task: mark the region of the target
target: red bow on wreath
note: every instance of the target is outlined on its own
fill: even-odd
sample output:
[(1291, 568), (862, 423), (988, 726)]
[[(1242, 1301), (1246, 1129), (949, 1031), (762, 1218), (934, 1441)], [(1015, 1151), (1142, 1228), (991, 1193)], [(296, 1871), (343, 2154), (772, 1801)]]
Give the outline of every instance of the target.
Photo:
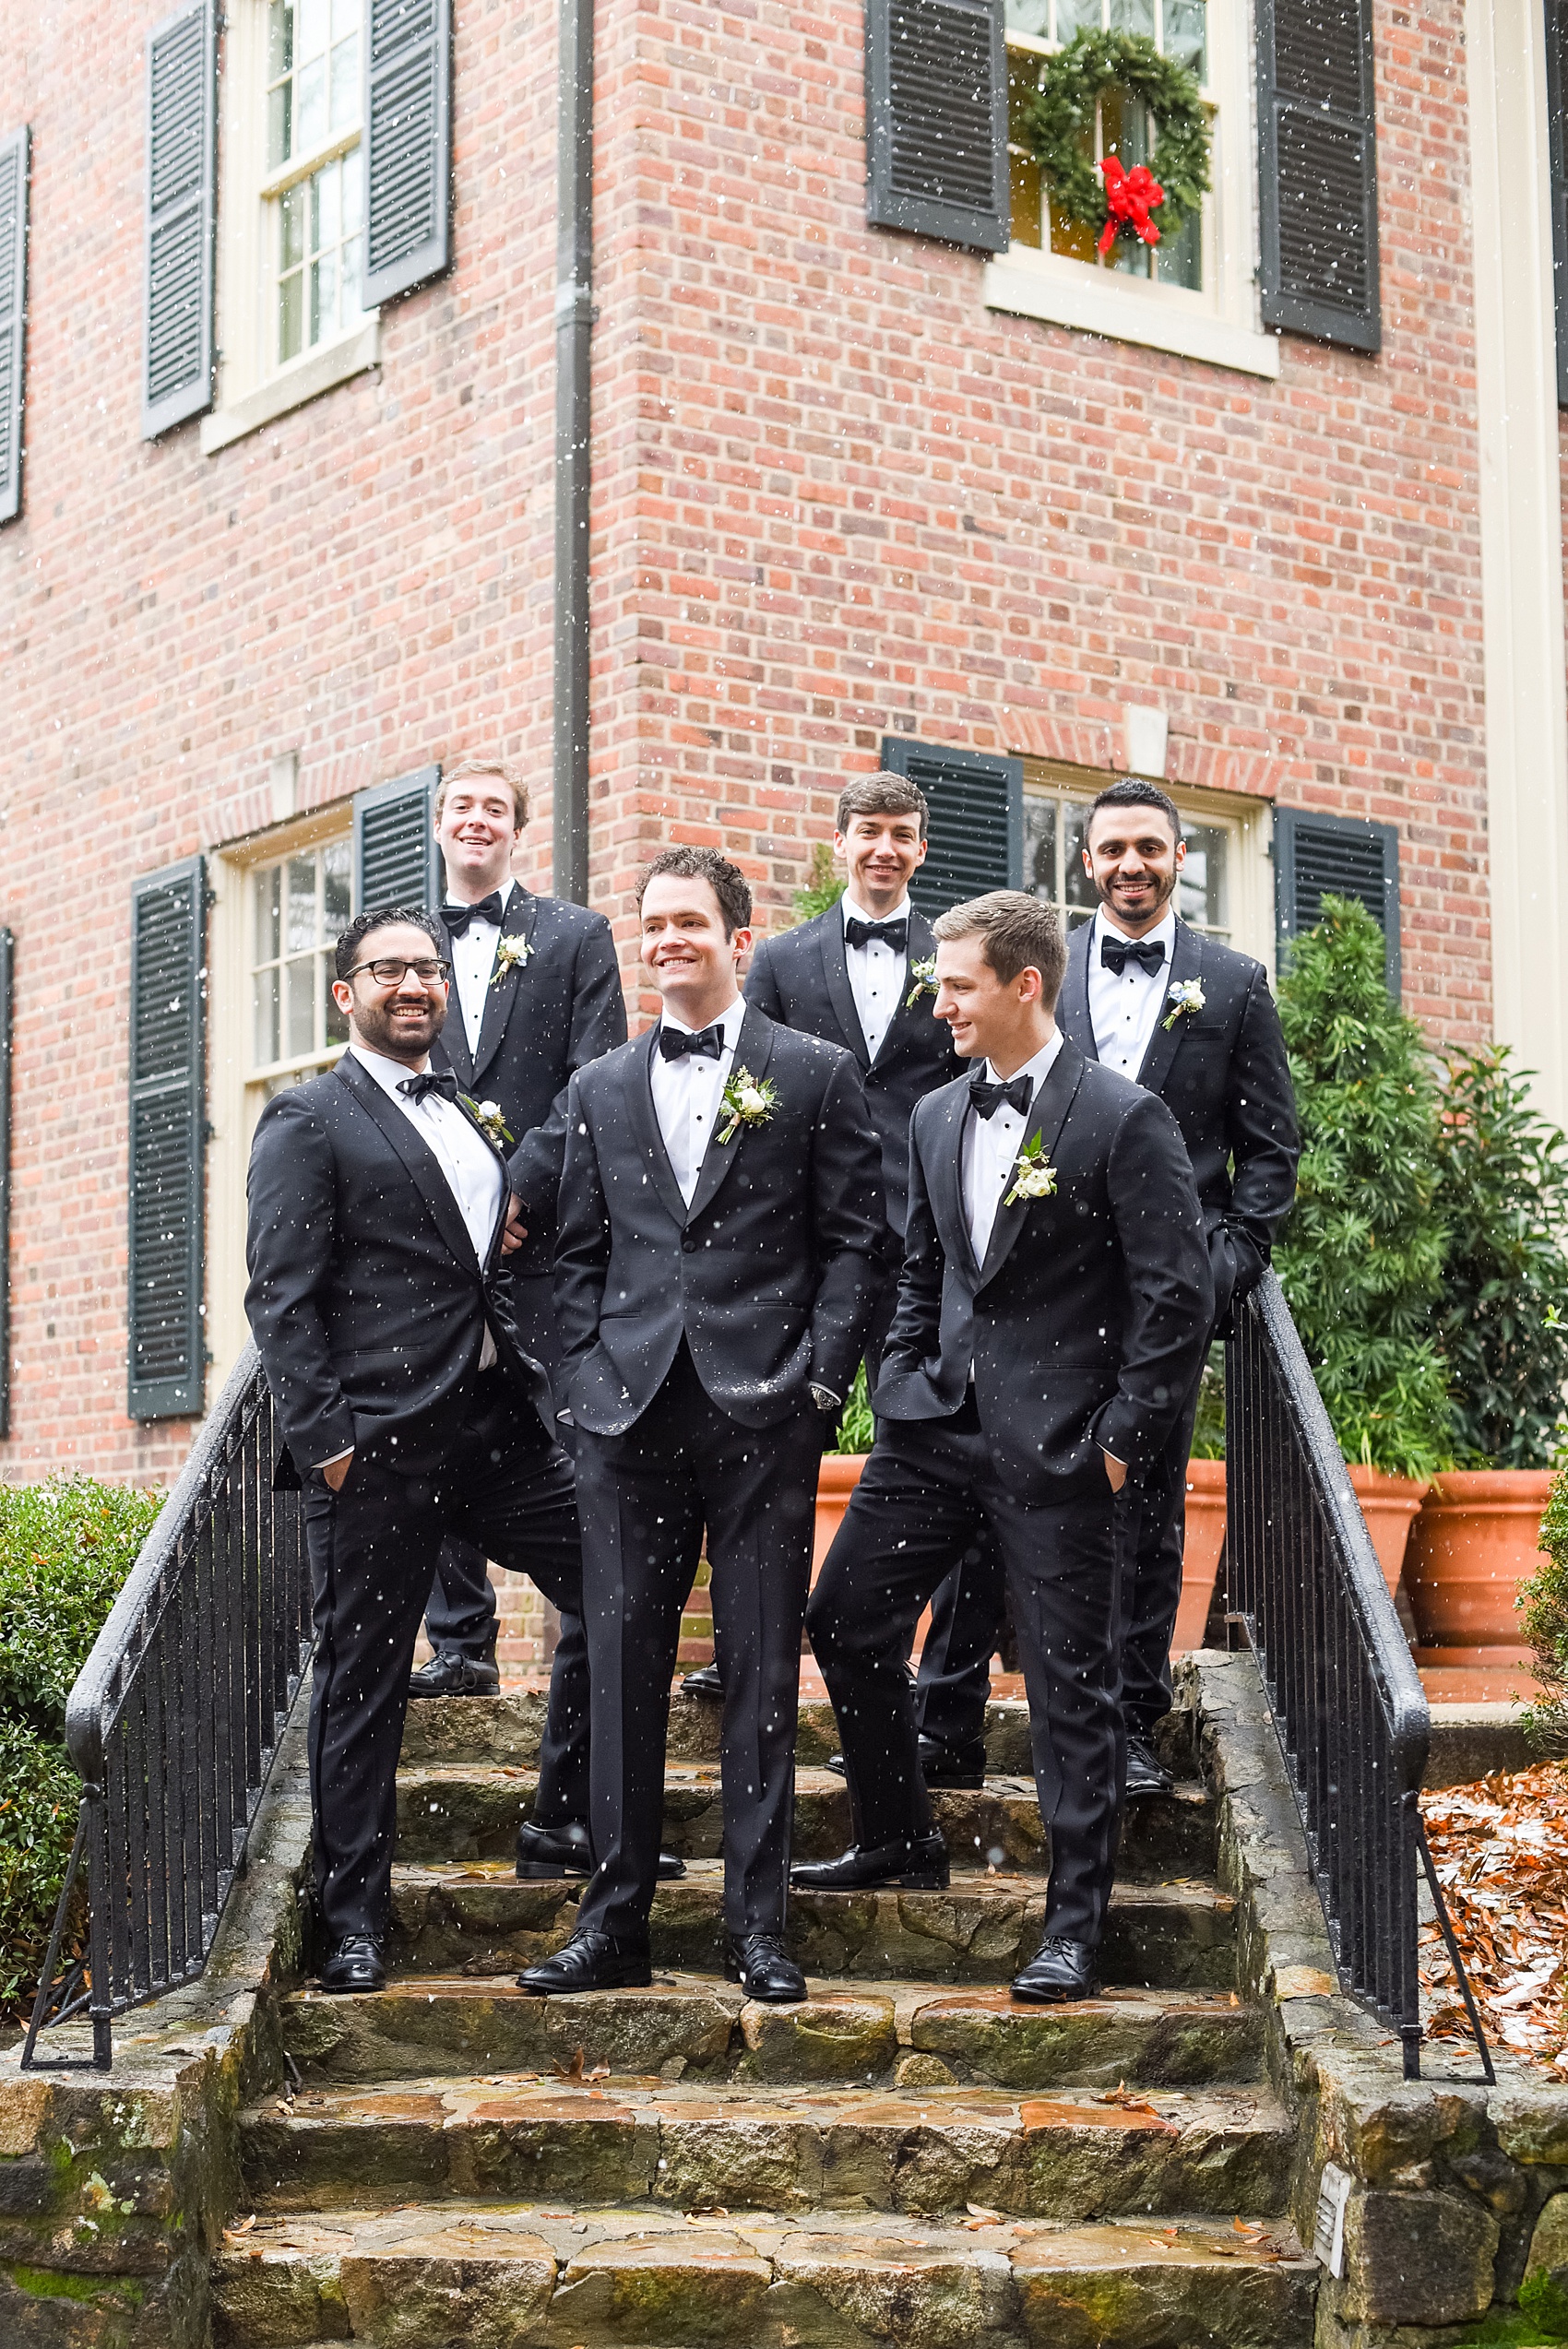
[(1102, 256), (1108, 252), (1124, 223), (1147, 245), (1160, 242), (1160, 231), (1150, 219), (1151, 208), (1164, 202), (1164, 190), (1142, 163), (1127, 173), (1118, 157), (1111, 154), (1100, 160), (1098, 167), (1103, 175), (1109, 214), (1096, 248)]

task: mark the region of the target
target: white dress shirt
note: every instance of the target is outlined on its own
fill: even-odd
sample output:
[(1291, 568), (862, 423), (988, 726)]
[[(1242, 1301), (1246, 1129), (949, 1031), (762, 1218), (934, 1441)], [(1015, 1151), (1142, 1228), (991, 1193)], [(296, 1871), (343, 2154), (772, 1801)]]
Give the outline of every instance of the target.
[[(1176, 923), (1175, 910), (1171, 907), (1142, 942), (1133, 942), (1106, 920), (1103, 908), (1096, 912), (1088, 943), (1088, 1010), (1098, 1054), (1101, 1063), (1135, 1081), (1169, 994)], [(1130, 958), (1120, 976), (1103, 966), (1100, 943), (1107, 934), (1117, 943), (1163, 944), (1165, 956), (1158, 971), (1150, 974)]]
[[(650, 1081), (655, 1112), (670, 1162), (685, 1204), (690, 1206), (707, 1149), (717, 1125), (722, 1092), (730, 1075), (746, 1006), (738, 993), (717, 1024), (722, 1030), (723, 1050), (719, 1060), (690, 1052), (673, 1061), (665, 1059), (656, 1038), (650, 1062)], [(660, 1025), (685, 1035), (696, 1032), (665, 1007)]]
[[(874, 1060), (898, 1006), (899, 998), (907, 984), (908, 954), (900, 955), (884, 941), (873, 941), (851, 949), (846, 937), (845, 956), (849, 982), (871, 1061)], [(911, 917), (909, 896), (890, 914), (874, 917), (854, 900), (847, 888), (839, 901), (846, 924), (851, 916), (864, 921), (907, 920)]]
[[(477, 1053), (488, 991), (493, 978), (496, 948), (501, 935), (501, 927), (486, 919), (471, 919), (462, 934), (449, 939), (452, 973), (470, 1058)], [(517, 882), (510, 875), (498, 889), (504, 918)]]
[[(977, 1264), (983, 1264), (998, 1207), (1005, 1192), (1012, 1187), (1012, 1177), (1028, 1121), (1004, 1101), (998, 1104), (988, 1120), (970, 1109), (965, 1123), (962, 1165), (963, 1204), (970, 1240)], [(1014, 1075), (1028, 1075), (1031, 1081), (1029, 1111), (1060, 1051), (1063, 1037), (1055, 1030), (1050, 1042)], [(987, 1081), (999, 1082), (988, 1061), (981, 1071)]]

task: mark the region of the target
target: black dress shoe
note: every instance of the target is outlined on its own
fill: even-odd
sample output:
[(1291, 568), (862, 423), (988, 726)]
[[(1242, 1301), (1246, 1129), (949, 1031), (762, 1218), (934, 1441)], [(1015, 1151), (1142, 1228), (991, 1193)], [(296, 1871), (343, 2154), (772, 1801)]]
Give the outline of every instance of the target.
[(1126, 1794), (1129, 1797), (1170, 1794), (1174, 1784), (1171, 1774), (1159, 1762), (1150, 1740), (1143, 1736), (1130, 1735), (1127, 1740)]
[(379, 1939), (369, 1935), (347, 1935), (333, 1946), (320, 1965), (318, 1978), (321, 1990), (334, 1994), (377, 1992), (385, 1989), (386, 1978)]
[(796, 1889), (806, 1891), (852, 1892), (882, 1886), (913, 1890), (945, 1890), (949, 1882), (949, 1860), (941, 1833), (933, 1833), (880, 1847), (851, 1846), (834, 1860), (798, 1863), (791, 1869), (790, 1882)]
[(1066, 1938), (1046, 1937), (1033, 1959), (1011, 1983), (1012, 1997), (1030, 2002), (1051, 2003), (1081, 1999), (1094, 1996), (1099, 1987), (1095, 1975), (1096, 1950), (1090, 1945)]
[(790, 2003), (803, 2001), (808, 1995), (803, 1971), (787, 1954), (780, 1937), (764, 1932), (730, 1937), (725, 1947), (724, 1964), (727, 1978), (739, 1982), (752, 1999), (767, 2003)]
[(501, 1677), (492, 1653), (477, 1660), (453, 1649), (441, 1649), (410, 1677), (408, 1693), (410, 1699), (498, 1694)]
[(722, 1702), (725, 1693), (717, 1663), (710, 1663), (685, 1675), (681, 1682), (683, 1693), (708, 1702)]
[[(517, 1847), (517, 1875), (523, 1880), (587, 1880), (594, 1870), (588, 1828), (582, 1822), (570, 1822), (549, 1828), (526, 1821), (519, 1825)], [(684, 1878), (686, 1862), (677, 1856), (659, 1853), (656, 1873), (662, 1881)]]
[(627, 1943), (589, 1928), (579, 1929), (561, 1951), (553, 1956), (524, 1970), (517, 1978), (518, 1988), (539, 1995), (568, 1995), (594, 1990), (649, 1986), (652, 1976), (647, 1945)]
[(953, 1789), (979, 1789), (984, 1785), (988, 1758), (981, 1739), (957, 1747), (939, 1742), (922, 1734), (918, 1740), (918, 1754), (927, 1787)]

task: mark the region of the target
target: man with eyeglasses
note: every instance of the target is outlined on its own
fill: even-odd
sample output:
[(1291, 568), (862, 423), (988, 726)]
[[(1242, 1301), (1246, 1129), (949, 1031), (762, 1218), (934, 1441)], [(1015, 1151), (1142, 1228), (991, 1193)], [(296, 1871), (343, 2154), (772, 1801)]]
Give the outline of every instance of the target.
[[(321, 1987), (335, 1993), (380, 1989), (396, 1823), (395, 1781), (415, 1641), (442, 1541), (452, 1535), (532, 1580), (563, 1612), (581, 1618), (581, 1560), (572, 1469), (556, 1439), (550, 1385), (526, 1338), (505, 1256), (516, 1249), (505, 1157), (431, 1052), (447, 1014), (448, 969), (442, 934), (427, 913), (386, 909), (360, 916), (337, 941), (334, 999), (349, 1022), (350, 1044), (335, 1068), (273, 1097), (259, 1121), (250, 1162), (247, 1311), (288, 1448), (278, 1476), (303, 1488), (317, 1638), (309, 1738), (315, 1900), (322, 1940)], [(556, 1651), (534, 1813), (545, 1833), (584, 1821), (588, 1811), (588, 1686), (583, 1643)]]

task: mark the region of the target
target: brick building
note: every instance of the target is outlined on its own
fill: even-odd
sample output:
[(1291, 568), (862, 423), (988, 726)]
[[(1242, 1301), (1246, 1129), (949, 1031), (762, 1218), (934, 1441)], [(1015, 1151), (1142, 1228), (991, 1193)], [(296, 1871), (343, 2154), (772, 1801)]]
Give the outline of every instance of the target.
[[(784, 923), (847, 773), (907, 765), (932, 789), (936, 897), (1013, 878), (1072, 906), (1076, 811), (1114, 771), (1164, 777), (1194, 826), (1188, 914), (1269, 960), (1328, 882), (1359, 889), (1386, 924), (1392, 973), (1435, 1038), (1515, 1042), (1554, 1114), (1568, 1113), (1568, 772), (1552, 220), (1566, 219), (1555, 1), (1221, 0), (228, 0), (155, 19), (105, 0), (0, 0), (0, 606), (9, 1097), (9, 1419), (0, 1475), (71, 1463), (164, 1479), (243, 1343), (243, 1179), (250, 1129), (267, 1094), (335, 1051), (322, 948), (351, 905), (422, 881), (429, 780), (463, 751), (500, 749), (537, 778), (520, 875), (603, 907), (632, 950), (631, 876), (670, 837), (722, 841), (752, 874), (765, 928)], [(1027, 92), (1063, 40), (1100, 24), (1150, 34), (1203, 84), (1215, 181), (1198, 220), (1156, 256), (1121, 245), (1105, 263), (1055, 211), (1021, 136)]]

